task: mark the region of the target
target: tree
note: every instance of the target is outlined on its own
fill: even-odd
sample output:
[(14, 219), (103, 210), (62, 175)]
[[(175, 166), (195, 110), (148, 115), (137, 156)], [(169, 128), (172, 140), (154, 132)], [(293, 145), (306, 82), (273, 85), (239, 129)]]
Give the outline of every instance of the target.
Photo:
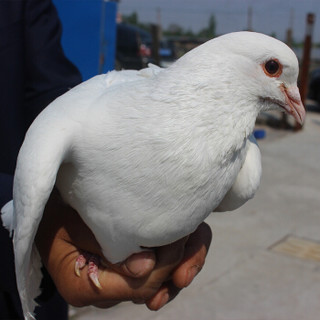
[(148, 23), (143, 23), (139, 22), (138, 14), (135, 12), (134, 12), (129, 15), (123, 15), (122, 17), (122, 21), (125, 23), (127, 23), (138, 27), (147, 31), (150, 31), (150, 24)]
[(122, 17), (123, 22), (135, 25), (139, 24), (138, 23), (138, 14), (135, 12), (134, 12), (129, 15), (125, 16)]
[[(197, 33), (195, 33), (190, 29), (185, 29), (179, 25), (175, 23), (170, 24), (167, 30), (163, 30), (163, 34), (168, 37), (186, 37), (195, 39), (196, 38), (201, 38), (208, 39), (216, 37), (216, 21), (215, 17), (212, 13), (209, 18), (207, 27), (201, 30)], [(139, 22), (138, 13), (134, 12), (128, 15), (122, 17), (123, 22), (131, 24), (139, 27), (145, 30), (150, 32), (150, 23), (143, 23)]]
[(209, 19), (207, 28), (202, 29), (198, 34), (199, 37), (206, 38), (214, 38), (216, 35), (216, 22), (215, 17), (212, 13)]
[(176, 24), (170, 24), (167, 30), (165, 30), (165, 34), (167, 35), (174, 36), (182, 36), (184, 34), (184, 30), (183, 29), (180, 25)]

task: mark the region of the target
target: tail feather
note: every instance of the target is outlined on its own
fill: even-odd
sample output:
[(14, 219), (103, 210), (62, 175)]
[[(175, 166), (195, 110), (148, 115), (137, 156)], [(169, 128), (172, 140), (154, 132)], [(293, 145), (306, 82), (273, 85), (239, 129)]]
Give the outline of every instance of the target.
[(13, 224), (13, 202), (12, 200), (10, 201), (2, 207), (1, 212), (1, 216), (3, 224), (4, 227), (10, 232), (10, 236), (12, 236), (12, 232), (14, 227)]

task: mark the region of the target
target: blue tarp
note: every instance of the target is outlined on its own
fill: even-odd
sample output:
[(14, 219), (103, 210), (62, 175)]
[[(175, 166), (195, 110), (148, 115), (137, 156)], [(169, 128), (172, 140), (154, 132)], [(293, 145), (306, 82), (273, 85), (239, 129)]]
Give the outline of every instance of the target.
[(53, 0), (56, 7), (63, 26), (62, 45), (67, 56), (79, 69), (82, 74), (84, 80), (92, 77), (100, 72), (106, 72), (113, 69), (115, 49), (116, 15), (117, 4), (115, 2), (99, 0)]

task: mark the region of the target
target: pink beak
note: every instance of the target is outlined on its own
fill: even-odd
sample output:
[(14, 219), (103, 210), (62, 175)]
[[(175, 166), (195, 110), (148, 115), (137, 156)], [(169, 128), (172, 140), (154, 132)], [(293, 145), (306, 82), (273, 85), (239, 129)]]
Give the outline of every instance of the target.
[(285, 110), (285, 111), (293, 116), (296, 120), (296, 121), (302, 125), (305, 119), (305, 108), (301, 100), (300, 94), (299, 90), (297, 86), (293, 86), (288, 88), (284, 86), (281, 86), (281, 91), (285, 94), (286, 104), (282, 106)]

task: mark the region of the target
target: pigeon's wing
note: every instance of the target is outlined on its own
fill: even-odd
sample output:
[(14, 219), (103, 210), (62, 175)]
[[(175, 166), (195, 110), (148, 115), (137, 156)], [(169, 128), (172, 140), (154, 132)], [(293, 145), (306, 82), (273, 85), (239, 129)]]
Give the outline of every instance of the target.
[(33, 319), (32, 312), (35, 306), (34, 298), (40, 293), (39, 288), (42, 275), (40, 270), (41, 264), (39, 255), (34, 244), (34, 239), (46, 204), (54, 186), (57, 174), (62, 163), (68, 161), (75, 135), (79, 134), (82, 125), (89, 108), (94, 105), (93, 101), (110, 88), (127, 82), (136, 81), (146, 78), (150, 78), (157, 74), (161, 69), (156, 67), (151, 67), (140, 71), (130, 70), (132, 71), (111, 72), (105, 75), (99, 75), (83, 83), (57, 99), (40, 114), (29, 129), (18, 157), (14, 181), (13, 200), (3, 207), (2, 211), (4, 223), (10, 232), (14, 231), (14, 246), (17, 283), (23, 309), (26, 319)]
[(26, 319), (33, 319), (32, 312), (35, 306), (34, 298), (39, 294), (40, 283), (42, 276), (40, 268), (41, 264), (40, 258), (35, 246), (34, 240), (44, 209), (55, 183), (57, 173), (62, 162), (68, 158), (72, 145), (74, 136), (81, 128), (82, 120), (85, 116), (88, 105), (92, 104), (91, 97), (96, 97), (105, 87), (103, 76), (99, 76), (79, 85), (55, 100), (40, 114), (29, 128), (18, 156), (16, 169), (14, 178), (13, 201), (9, 202), (2, 210), (5, 225), (14, 235), (13, 241), (14, 245), (15, 263), (17, 283), (23, 310)]
[(242, 206), (246, 202), (254, 196), (259, 186), (261, 177), (261, 156), (259, 148), (255, 138), (251, 133), (247, 142), (247, 152), (246, 156), (245, 161), (233, 185), (219, 205), (214, 211), (229, 211), (234, 210)]
[(58, 128), (52, 124), (50, 117), (45, 118), (46, 112), (34, 124), (27, 133), (24, 144), (20, 150), (18, 158), (14, 181), (13, 200), (6, 205), (3, 210), (6, 217), (7, 226), (14, 232), (14, 246), (17, 283), (24, 313), (27, 319), (32, 319), (32, 315), (28, 313), (34, 309), (35, 303), (33, 300), (39, 293), (40, 282), (42, 277), (40, 269), (41, 265), (40, 258), (34, 243), (34, 238), (46, 204), (49, 197), (54, 186), (57, 173), (61, 163), (67, 156), (69, 148), (71, 144), (71, 132), (69, 127), (61, 120)]

